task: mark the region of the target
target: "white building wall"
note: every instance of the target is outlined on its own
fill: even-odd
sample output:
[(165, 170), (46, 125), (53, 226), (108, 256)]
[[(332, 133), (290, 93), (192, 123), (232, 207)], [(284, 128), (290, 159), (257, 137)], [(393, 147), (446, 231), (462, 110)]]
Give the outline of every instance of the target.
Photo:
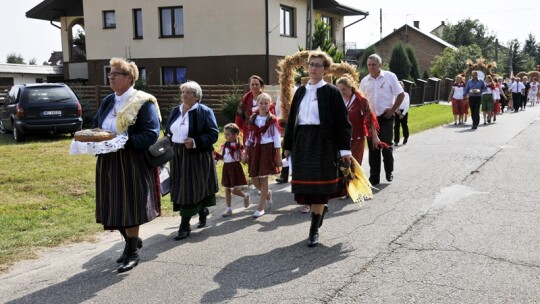
[[(245, 55), (264, 54), (265, 50), (264, 1), (242, 0), (227, 1), (221, 0), (161, 0), (157, 1), (137, 0), (126, 1), (116, 0), (84, 0), (83, 4), (85, 16), (85, 23), (88, 60), (108, 59), (116, 56), (136, 58), (156, 58), (189, 57), (230, 55)], [(159, 7), (168, 7), (170, 6), (183, 6), (184, 14), (184, 38), (160, 38)], [(133, 8), (142, 8), (143, 22), (143, 39), (133, 39)], [(116, 15), (116, 29), (103, 29), (102, 15), (104, 10), (114, 10)]]
[(0, 77), (11, 78), (13, 78), (14, 85), (22, 84), (35, 83), (37, 79), (42, 79), (42, 83), (47, 81), (47, 75), (43, 74), (44, 75), (36, 74), (28, 74), (2, 73), (1, 72)]

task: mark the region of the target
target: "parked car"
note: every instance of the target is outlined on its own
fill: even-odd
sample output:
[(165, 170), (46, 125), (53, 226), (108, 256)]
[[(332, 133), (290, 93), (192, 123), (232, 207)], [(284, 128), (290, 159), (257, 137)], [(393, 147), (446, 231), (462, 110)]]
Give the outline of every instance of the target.
[(50, 132), (58, 134), (67, 133), (73, 134), (77, 131), (82, 129), (82, 107), (75, 93), (66, 84), (56, 84), (43, 83), (39, 84), (33, 84), (15, 85), (12, 87), (4, 100), (0, 100), (0, 133), (7, 133), (12, 132), (14, 139), (18, 142), (24, 141), (28, 134), (43, 132)]

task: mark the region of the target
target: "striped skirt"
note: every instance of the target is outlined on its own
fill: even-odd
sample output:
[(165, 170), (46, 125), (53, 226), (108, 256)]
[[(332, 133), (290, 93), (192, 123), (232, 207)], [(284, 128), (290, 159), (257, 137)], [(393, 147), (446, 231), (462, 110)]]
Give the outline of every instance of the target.
[[(338, 162), (339, 153), (330, 134), (324, 134), (319, 125), (299, 125), (295, 134), (292, 151), (292, 181), (291, 179), (292, 190), (298, 203), (300, 203), (301, 196), (298, 195), (320, 196), (324, 198), (322, 201), (334, 196), (338, 191), (339, 176), (338, 173)], [(315, 201), (303, 203), (319, 203), (318, 199)]]
[(216, 205), (215, 193), (218, 193), (218, 183), (216, 169), (213, 158), (213, 151), (193, 153), (193, 150), (186, 149), (184, 144), (173, 144), (174, 156), (170, 162), (171, 174), (171, 199), (174, 211), (180, 211), (180, 216), (193, 216), (202, 208)]
[(142, 152), (130, 149), (122, 149), (115, 152), (98, 155), (96, 166), (96, 222), (103, 224), (105, 229), (117, 229), (141, 225), (150, 221), (159, 216), (161, 212), (161, 198), (159, 186), (159, 177), (157, 169), (147, 165)]

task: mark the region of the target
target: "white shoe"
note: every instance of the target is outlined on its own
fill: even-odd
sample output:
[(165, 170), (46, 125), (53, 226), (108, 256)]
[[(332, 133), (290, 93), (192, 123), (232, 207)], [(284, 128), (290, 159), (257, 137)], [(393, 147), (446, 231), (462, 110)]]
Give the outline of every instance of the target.
[(250, 194), (248, 193), (246, 193), (246, 195), (243, 199), (245, 209), (246, 208), (248, 208), (250, 204)]
[(258, 209), (257, 212), (256, 210), (252, 217), (255, 218), (257, 218), (262, 216), (266, 213), (265, 212), (264, 210), (259, 211)]
[(228, 217), (232, 215), (232, 210), (230, 209), (226, 209), (226, 210), (222, 215), (222, 217)]
[(268, 190), (268, 196), (271, 196), (269, 197), (271, 198), (266, 200), (266, 205), (268, 209), (272, 209), (273, 199), (273, 195), (271, 190)]
[(309, 213), (310, 211), (310, 205), (306, 204), (304, 205), (302, 205), (301, 212), (304, 213)]

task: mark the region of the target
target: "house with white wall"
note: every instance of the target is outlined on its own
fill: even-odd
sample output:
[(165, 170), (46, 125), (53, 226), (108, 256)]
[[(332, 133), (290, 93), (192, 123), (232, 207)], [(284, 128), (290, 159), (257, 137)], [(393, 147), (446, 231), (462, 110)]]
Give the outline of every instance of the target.
[(87, 78), (89, 84), (106, 84), (109, 60), (113, 57), (126, 57), (136, 62), (148, 84), (164, 85), (181, 83), (187, 80), (194, 80), (203, 84), (230, 84), (234, 81), (245, 81), (253, 74), (261, 75), (269, 84), (278, 84), (276, 68), (278, 60), (297, 52), (299, 47), (305, 48), (309, 43), (313, 31), (315, 18), (322, 18), (331, 28), (330, 35), (339, 47), (344, 44), (344, 16), (366, 17), (368, 12), (340, 4), (337, 0), (137, 0), (124, 1), (118, 0), (45, 0), (26, 13), (26, 17), (49, 21), (50, 25), (58, 27), (62, 40), (65, 79)]
[(0, 86), (8, 86), (20, 84), (51, 82), (62, 81), (63, 77), (63, 70), (61, 66), (52, 66), (44, 65), (42, 66), (34, 65), (1, 63), (0, 66)]

